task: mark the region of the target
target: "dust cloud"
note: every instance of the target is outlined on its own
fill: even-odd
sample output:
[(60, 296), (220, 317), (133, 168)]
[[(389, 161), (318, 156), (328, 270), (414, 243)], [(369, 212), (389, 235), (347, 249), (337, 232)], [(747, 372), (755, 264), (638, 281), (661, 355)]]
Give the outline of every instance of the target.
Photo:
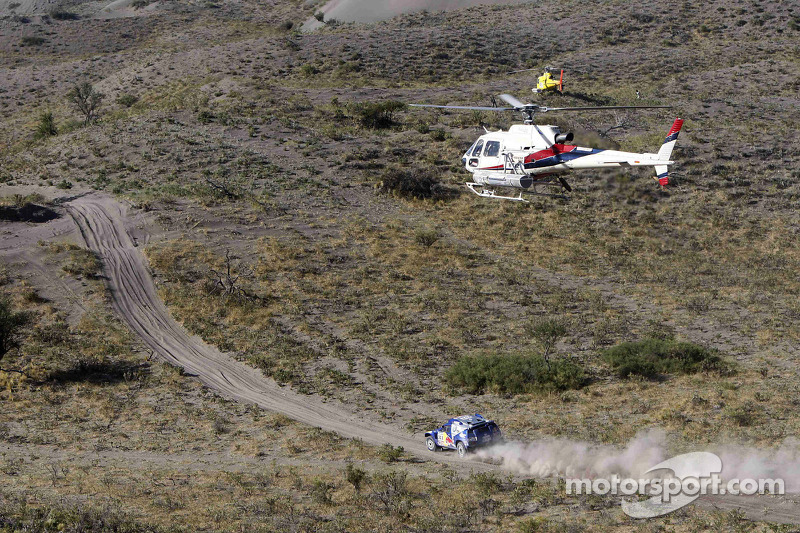
[[(667, 433), (661, 430), (649, 430), (637, 434), (625, 447), (619, 447), (573, 440), (552, 438), (528, 442), (511, 441), (476, 451), (476, 459), (501, 464), (504, 469), (522, 474), (542, 477), (589, 478), (608, 477), (614, 474), (622, 478), (639, 478), (656, 464), (681, 453), (692, 451), (705, 451), (717, 454), (722, 462), (721, 478), (725, 481), (733, 479), (784, 479), (786, 492), (800, 493), (800, 440), (788, 439), (776, 448), (753, 448), (735, 445), (711, 445), (685, 449), (673, 453), (673, 448), (669, 446)], [(644, 477), (658, 477), (651, 474)]]

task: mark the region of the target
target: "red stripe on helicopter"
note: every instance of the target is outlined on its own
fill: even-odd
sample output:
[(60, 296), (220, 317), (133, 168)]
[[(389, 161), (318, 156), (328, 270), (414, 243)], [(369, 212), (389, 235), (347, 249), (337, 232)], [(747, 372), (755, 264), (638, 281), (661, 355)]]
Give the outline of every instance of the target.
[(576, 146), (559, 144), (554, 144), (551, 148), (533, 153), (525, 157), (524, 162), (525, 164), (532, 162), (537, 161), (551, 157), (564, 153), (568, 153), (573, 151), (578, 147)]
[(680, 131), (682, 127), (684, 121), (682, 119), (678, 118), (674, 122), (668, 134), (668, 136)]
[[(563, 154), (574, 152), (578, 146), (570, 145), (556, 144), (547, 149), (529, 154), (523, 159), (523, 164), (530, 164)], [(502, 170), (506, 167), (502, 164), (489, 167), (481, 167), (476, 170)], [(590, 153), (580, 154), (583, 155), (590, 155)], [(558, 164), (558, 161), (557, 161), (552, 164)]]

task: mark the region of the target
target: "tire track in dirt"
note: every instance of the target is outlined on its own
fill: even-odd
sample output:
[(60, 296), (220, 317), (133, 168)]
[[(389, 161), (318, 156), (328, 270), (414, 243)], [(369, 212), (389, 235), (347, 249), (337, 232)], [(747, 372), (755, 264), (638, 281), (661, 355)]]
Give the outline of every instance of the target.
[[(282, 388), (255, 369), (233, 359), (189, 333), (173, 319), (158, 295), (143, 256), (135, 246), (125, 227), (126, 215), (122, 206), (113, 199), (95, 195), (78, 199), (68, 205), (67, 210), (77, 225), (89, 249), (97, 253), (102, 259), (114, 309), (122, 319), (145, 344), (166, 362), (181, 367), (206, 385), (229, 399), (255, 404), (265, 409), (283, 414), (300, 422), (374, 445), (391, 444), (395, 446), (402, 446), (416, 455), (427, 455), (417, 449), (422, 447), (422, 441), (399, 429), (383, 423), (368, 421), (364, 417)], [(436, 459), (448, 461), (442, 455)]]

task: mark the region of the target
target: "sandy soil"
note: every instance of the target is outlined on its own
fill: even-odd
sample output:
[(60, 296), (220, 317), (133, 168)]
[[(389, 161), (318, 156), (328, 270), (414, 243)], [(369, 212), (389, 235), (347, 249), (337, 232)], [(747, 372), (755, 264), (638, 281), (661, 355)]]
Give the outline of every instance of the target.
[[(526, 3), (530, 0), (390, 0), (386, 2), (376, 2), (368, 0), (331, 0), (321, 10), (325, 15), (326, 20), (333, 19), (344, 22), (373, 22), (389, 19), (398, 15), (426, 10), (436, 11), (460, 9), (483, 4), (505, 5)], [(303, 30), (312, 31), (324, 25), (312, 17), (304, 23)]]

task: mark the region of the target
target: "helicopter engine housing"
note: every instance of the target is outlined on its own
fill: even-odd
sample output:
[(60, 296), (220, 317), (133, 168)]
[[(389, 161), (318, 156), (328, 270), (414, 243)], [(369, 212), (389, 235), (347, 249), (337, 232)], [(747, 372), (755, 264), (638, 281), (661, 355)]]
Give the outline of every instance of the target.
[(570, 142), (574, 139), (574, 134), (571, 132), (567, 132), (569, 133), (565, 133), (557, 134), (554, 138), (554, 140), (556, 144), (564, 144)]

